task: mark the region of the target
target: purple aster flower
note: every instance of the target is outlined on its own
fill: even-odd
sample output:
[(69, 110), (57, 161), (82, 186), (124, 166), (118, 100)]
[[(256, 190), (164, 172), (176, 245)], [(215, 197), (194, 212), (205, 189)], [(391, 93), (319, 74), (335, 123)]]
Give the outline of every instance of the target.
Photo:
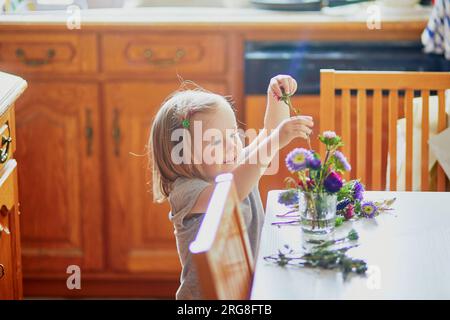
[(337, 204), (337, 210), (339, 211), (345, 209), (351, 202), (351, 200), (347, 198), (341, 201)]
[(323, 183), (324, 185), (325, 190), (329, 192), (330, 193), (335, 193), (339, 191), (342, 188), (343, 184), (342, 179), (339, 175), (339, 174), (333, 171), (326, 177), (326, 178)]
[(299, 203), (298, 191), (297, 190), (291, 189), (292, 190), (287, 190), (285, 191), (280, 193), (278, 197), (278, 202), (286, 206), (291, 206)]
[(364, 202), (361, 207), (361, 210), (365, 217), (372, 218), (377, 214), (378, 209), (376, 205), (372, 202), (370, 201), (366, 201), (368, 202)]
[(337, 161), (338, 166), (344, 170), (345, 171), (349, 171), (351, 170), (351, 166), (348, 161), (347, 159), (342, 152), (336, 150), (334, 156)]
[(307, 159), (307, 166), (309, 169), (316, 170), (320, 169), (321, 164), (321, 160), (320, 159), (313, 156), (311, 156), (311, 157)]
[(289, 171), (294, 172), (300, 171), (306, 169), (308, 159), (312, 157), (312, 156), (311, 152), (303, 148), (296, 148), (289, 153), (285, 159), (286, 165)]
[(363, 197), (363, 194), (365, 190), (363, 185), (358, 181), (356, 180), (353, 187), (353, 198), (356, 200), (362, 201)]

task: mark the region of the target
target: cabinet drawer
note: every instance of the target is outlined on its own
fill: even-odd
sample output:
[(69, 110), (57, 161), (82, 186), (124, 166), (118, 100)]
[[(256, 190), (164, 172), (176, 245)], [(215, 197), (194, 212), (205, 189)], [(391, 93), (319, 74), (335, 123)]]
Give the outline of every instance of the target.
[(162, 32), (157, 34), (107, 34), (102, 39), (102, 55), (103, 67), (105, 71), (116, 72), (126, 72), (130, 71), (155, 75), (172, 75), (177, 73), (183, 76), (186, 74), (223, 74), (226, 70), (226, 59), (227, 38), (221, 35), (201, 34), (166, 33)]
[(95, 35), (91, 34), (74, 34), (69, 31), (57, 33), (20, 32), (2, 33), (0, 36), (0, 68), (4, 71), (15, 72), (38, 73), (47, 72), (51, 73), (58, 72), (71, 73), (96, 71), (97, 52), (96, 48)]
[(7, 112), (0, 116), (0, 172), (5, 165), (8, 161), (8, 160), (12, 158), (16, 148), (16, 142), (14, 122), (14, 107), (10, 107)]

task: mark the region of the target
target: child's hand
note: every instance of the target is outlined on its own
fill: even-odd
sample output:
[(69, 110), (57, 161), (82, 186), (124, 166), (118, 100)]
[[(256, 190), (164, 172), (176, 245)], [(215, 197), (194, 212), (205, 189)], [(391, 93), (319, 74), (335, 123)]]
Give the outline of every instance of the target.
[(295, 116), (289, 118), (282, 121), (276, 129), (274, 133), (278, 135), (280, 149), (284, 147), (288, 144), (295, 138), (300, 137), (306, 139), (312, 133), (312, 129), (311, 129), (314, 125), (312, 117), (308, 116)]
[(297, 89), (297, 83), (295, 79), (288, 75), (277, 75), (271, 79), (268, 89), (268, 98), (273, 100), (279, 102), (283, 94), (293, 95)]

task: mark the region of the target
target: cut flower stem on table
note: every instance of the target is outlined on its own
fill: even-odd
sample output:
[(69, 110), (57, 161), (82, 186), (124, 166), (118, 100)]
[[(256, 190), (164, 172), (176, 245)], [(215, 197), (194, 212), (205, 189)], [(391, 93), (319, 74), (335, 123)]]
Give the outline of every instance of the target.
[(343, 247), (332, 249), (330, 247), (339, 243), (356, 241), (359, 237), (357, 232), (353, 228), (345, 237), (333, 240), (309, 240), (308, 243), (316, 245), (304, 253), (296, 253), (287, 244), (276, 254), (264, 257), (264, 260), (276, 264), (281, 267), (290, 266), (309, 268), (316, 268), (328, 270), (336, 270), (341, 271), (344, 279), (345, 280), (350, 273), (363, 274), (367, 271), (367, 263), (363, 260), (350, 257), (347, 253), (349, 250), (358, 246), (358, 244), (353, 244)]

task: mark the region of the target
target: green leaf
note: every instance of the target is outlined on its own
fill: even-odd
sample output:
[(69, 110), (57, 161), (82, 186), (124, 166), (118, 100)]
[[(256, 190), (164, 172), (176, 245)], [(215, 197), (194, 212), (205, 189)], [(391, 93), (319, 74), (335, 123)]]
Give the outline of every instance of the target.
[(336, 217), (335, 222), (335, 227), (337, 227), (341, 226), (344, 222), (345, 221), (344, 217), (341, 216), (337, 216), (339, 217)]
[(356, 230), (352, 229), (348, 234), (347, 238), (351, 241), (353, 241), (358, 240), (359, 236)]
[(323, 136), (319, 135), (319, 137), (318, 137), (320, 142), (325, 143), (323, 144), (327, 144), (325, 142), (325, 138)]
[(356, 214), (361, 214), (361, 203), (360, 201), (356, 201), (354, 205), (354, 210)]
[(340, 201), (347, 199), (353, 200), (352, 196), (353, 194), (353, 184), (354, 180), (347, 182), (344, 183), (344, 184), (337, 194), (337, 200)]

